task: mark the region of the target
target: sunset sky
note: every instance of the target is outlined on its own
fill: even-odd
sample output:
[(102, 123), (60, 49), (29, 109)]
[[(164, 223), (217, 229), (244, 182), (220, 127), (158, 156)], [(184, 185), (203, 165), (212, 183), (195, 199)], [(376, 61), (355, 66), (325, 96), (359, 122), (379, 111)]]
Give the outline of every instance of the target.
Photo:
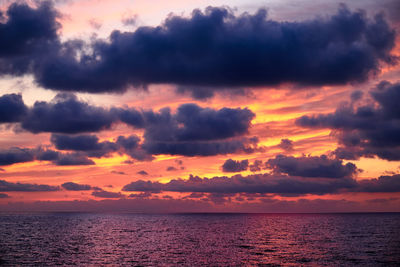
[(0, 211), (115, 211), (138, 212), (333, 212), (400, 211), (400, 37), (400, 3), (395, 0), (312, 1), (308, 0), (217, 0), (213, 1), (179, 0), (86, 0), (14, 1), (0, 0)]

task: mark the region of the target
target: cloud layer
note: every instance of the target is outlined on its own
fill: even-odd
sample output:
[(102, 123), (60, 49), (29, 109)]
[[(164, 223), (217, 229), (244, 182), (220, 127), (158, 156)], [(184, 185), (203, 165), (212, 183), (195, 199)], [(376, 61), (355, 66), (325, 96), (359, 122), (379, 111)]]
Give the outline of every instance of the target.
[(304, 116), (296, 120), (296, 124), (303, 127), (316, 128), (328, 128), (334, 130), (341, 146), (334, 152), (338, 158), (349, 159), (357, 159), (361, 156), (371, 157), (376, 156), (383, 159), (390, 160), (400, 160), (400, 111), (398, 101), (400, 98), (400, 83), (391, 83), (384, 80), (375, 88), (370, 91), (370, 95), (373, 101), (367, 104), (354, 105), (353, 101), (345, 105), (338, 107), (334, 113), (308, 116)]
[(49, 2), (44, 2), (34, 9), (23, 4), (14, 4), (7, 10), (8, 20), (2, 24), (0, 35), (4, 41), (0, 47), (0, 73), (18, 75), (25, 73), (33, 73), (37, 82), (43, 87), (57, 90), (95, 92), (111, 92), (123, 91), (129, 86), (145, 86), (149, 84), (168, 83), (186, 86), (212, 87), (263, 86), (290, 82), (310, 85), (343, 84), (367, 79), (368, 75), (379, 71), (383, 63), (394, 63), (394, 57), (390, 54), (394, 46), (395, 32), (390, 28), (382, 15), (378, 15), (373, 19), (368, 19), (362, 11), (352, 12), (342, 5), (332, 17), (302, 21), (282, 22), (268, 19), (266, 10), (260, 9), (254, 14), (245, 13), (236, 15), (228, 8), (209, 7), (203, 12), (195, 9), (190, 17), (170, 16), (158, 27), (140, 27), (132, 32), (113, 31), (107, 40), (97, 39), (86, 45), (82, 40), (72, 40), (61, 43), (57, 34), (59, 26), (56, 20), (59, 15)]
[(167, 183), (163, 183), (139, 180), (126, 185), (122, 189), (123, 191), (162, 192), (160, 191), (183, 192), (222, 193), (226, 194), (233, 193), (249, 193), (276, 194), (284, 196), (292, 195), (317, 194), (315, 195), (332, 194), (342, 192), (400, 192), (400, 175), (386, 176), (382, 176), (377, 179), (357, 181), (348, 177), (333, 179), (325, 178), (325, 179), (309, 177), (281, 176), (264, 173), (246, 176), (236, 175), (230, 178), (226, 176), (209, 178), (201, 178), (197, 176), (190, 176), (187, 180), (179, 179), (174, 179)]

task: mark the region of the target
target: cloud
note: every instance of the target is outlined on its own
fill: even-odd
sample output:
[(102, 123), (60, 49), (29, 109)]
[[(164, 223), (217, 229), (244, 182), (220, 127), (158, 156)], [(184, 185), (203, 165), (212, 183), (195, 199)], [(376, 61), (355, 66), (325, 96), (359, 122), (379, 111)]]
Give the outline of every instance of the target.
[(27, 111), (27, 108), (24, 103), (22, 99), (22, 96), (17, 94), (7, 94), (0, 97), (0, 123), (19, 122), (23, 116), (24, 116)]
[(118, 150), (120, 146), (116, 143), (107, 141), (103, 142), (99, 142), (98, 136), (92, 135), (81, 135), (73, 136), (54, 134), (50, 137), (52, 142), (58, 150), (64, 150), (81, 151), (86, 152), (88, 156), (93, 157), (102, 157), (107, 155)]
[(12, 148), (4, 150), (0, 150), (0, 164), (1, 166), (5, 165), (9, 165), (17, 163), (27, 162), (32, 161), (34, 160), (34, 156), (33, 152), (29, 149), (25, 149), (16, 147), (12, 147)]
[(22, 122), (22, 128), (33, 133), (49, 132), (56, 133), (65, 133), (69, 134), (87, 132), (96, 132), (110, 128), (115, 119), (110, 112), (100, 107), (92, 106), (87, 103), (79, 101), (76, 96), (69, 94), (58, 94), (53, 100), (52, 102), (35, 102), (34, 106), (29, 110), (27, 115)]
[(400, 98), (400, 83), (391, 83), (384, 80), (375, 88), (370, 91), (370, 95), (373, 101), (362, 105), (345, 104), (340, 106), (333, 113), (299, 117), (296, 121), (296, 124), (303, 127), (314, 128), (330, 128), (334, 131), (340, 145), (335, 153), (338, 158), (349, 159), (357, 159), (361, 156), (371, 157), (376, 156), (383, 159), (390, 160), (400, 160), (400, 109), (397, 103)]
[(85, 155), (80, 153), (66, 153), (64, 154), (60, 154), (58, 158), (57, 159), (53, 161), (56, 165), (62, 166), (81, 165), (95, 165), (95, 163)]
[(289, 139), (281, 139), (281, 141), (279, 145), (277, 146), (280, 148), (284, 150), (285, 151), (289, 152), (293, 151), (293, 141)]
[(21, 75), (33, 71), (34, 65), (38, 67), (51, 51), (58, 50), (60, 45), (57, 32), (61, 27), (57, 20), (59, 16), (58, 12), (54, 8), (50, 1), (43, 1), (36, 7), (31, 7), (23, 3), (14, 3), (10, 5), (6, 11), (7, 20), (0, 23), (0, 39), (2, 40), (0, 46), (0, 74)]
[(247, 133), (250, 126), (251, 121), (256, 115), (247, 108), (242, 109), (240, 108), (234, 109), (228, 108), (224, 108), (217, 110), (209, 108), (203, 108), (195, 104), (182, 104), (177, 110), (176, 114), (172, 114), (168, 108), (162, 109), (157, 113), (151, 112), (145, 113), (146, 119), (146, 131), (145, 135), (146, 139), (157, 140), (163, 140), (176, 139), (179, 141), (203, 141), (229, 138), (242, 135)]
[(138, 198), (142, 199), (144, 198), (148, 198), (152, 196), (152, 193), (150, 192), (142, 192), (138, 194), (131, 194), (130, 193), (129, 198)]
[(396, 175), (388, 176), (380, 176), (380, 177), (376, 179), (366, 180), (362, 180), (358, 183), (360, 184), (359, 189), (360, 192), (400, 192), (400, 174), (394, 174)]
[(249, 164), (248, 160), (236, 161), (231, 159), (227, 159), (222, 166), (223, 173), (224, 172), (239, 172), (244, 171), (248, 169)]
[(136, 173), (144, 176), (147, 176), (148, 174), (146, 171), (142, 170), (140, 171), (139, 171)]
[(259, 140), (248, 138), (238, 138), (241, 136), (247, 134), (255, 114), (248, 109), (238, 109), (223, 108), (218, 110), (207, 108), (202, 108), (195, 104), (183, 104), (177, 110), (176, 114), (171, 114), (170, 109), (164, 108), (157, 113), (153, 112), (145, 112), (144, 114), (146, 123), (144, 137), (144, 142), (142, 146), (149, 154), (164, 154), (194, 156), (205, 156), (232, 153), (239, 151), (251, 150)]
[(310, 194), (319, 195), (352, 192), (377, 193), (400, 192), (400, 174), (396, 174), (391, 176), (381, 176), (376, 179), (366, 179), (357, 181), (350, 177), (346, 177), (334, 179), (324, 178), (307, 177), (281, 176), (264, 173), (246, 176), (236, 175), (230, 178), (225, 176), (206, 178), (202, 178), (190, 175), (189, 179), (173, 179), (167, 183), (139, 180), (126, 185), (123, 187), (122, 191), (148, 192), (160, 192), (164, 191), (188, 193), (203, 193), (230, 194), (244, 193), (247, 194), (275, 194), (283, 196), (296, 196)]
[(178, 169), (173, 166), (168, 166), (166, 170), (167, 171), (178, 171), (176, 170)]
[(119, 119), (119, 120), (127, 124), (136, 128), (143, 128), (145, 123), (144, 120), (142, 112), (139, 111), (133, 108), (114, 108), (111, 110)]
[(350, 163), (344, 164), (342, 160), (334, 159), (328, 159), (325, 155), (319, 156), (311, 156), (295, 157), (282, 155), (278, 155), (274, 158), (270, 159), (266, 162), (266, 166), (274, 170), (274, 172), (281, 173), (285, 173), (292, 176), (311, 177), (339, 178), (350, 177), (356, 174), (358, 170), (354, 164)]
[(112, 172), (110, 173), (122, 175), (127, 175), (125, 172), (121, 171), (117, 171), (113, 170), (114, 171), (110, 171)]
[(36, 184), (22, 183), (16, 182), (18, 183), (8, 182), (4, 180), (0, 180), (0, 192), (42, 192), (57, 191), (61, 189), (57, 186), (53, 186), (41, 184)]
[(157, 155), (162, 154), (178, 155), (191, 156), (209, 156), (242, 152), (250, 153), (254, 151), (256, 143), (255, 144), (254, 139), (242, 138), (240, 139), (223, 141), (213, 141), (203, 142), (199, 141), (195, 142), (157, 142), (153, 141), (144, 143), (143, 147), (148, 153)]
[[(370, 74), (378, 73), (384, 63), (395, 63), (395, 58), (391, 54), (395, 41), (395, 32), (390, 28), (382, 14), (369, 19), (363, 11), (352, 12), (342, 4), (335, 15), (327, 18), (318, 17), (312, 20), (284, 22), (268, 19), (266, 9), (260, 9), (254, 14), (244, 13), (236, 16), (229, 8), (208, 7), (204, 12), (195, 9), (189, 18), (173, 15), (169, 16), (162, 24), (156, 27), (138, 27), (135, 31), (127, 32), (113, 31), (108, 40), (96, 40), (86, 45), (76, 42), (54, 53), (50, 53), (35, 70), (36, 81), (45, 88), (68, 91), (103, 92), (122, 92), (129, 86), (139, 87), (150, 84), (169, 83), (182, 86), (209, 87), (266, 86), (289, 82), (310, 85), (342, 84), (367, 80)], [(83, 52), (83, 47), (91, 47), (91, 54)], [(82, 57), (76, 57), (82, 52)]]
[[(53, 133), (51, 140), (58, 150), (84, 151), (89, 157), (102, 157), (116, 151), (127, 154), (131, 157), (140, 160), (151, 160), (153, 155), (164, 154), (194, 156), (206, 156), (239, 152), (250, 153), (257, 149), (258, 138), (254, 137), (243, 137), (248, 134), (251, 122), (255, 115), (252, 111), (246, 108), (224, 108), (218, 109), (204, 108), (192, 103), (180, 105), (174, 114), (169, 108), (164, 108), (156, 112), (149, 110), (145, 111), (132, 108), (115, 108), (107, 109), (89, 104), (81, 101), (73, 94), (62, 93), (57, 95), (51, 102), (36, 102), (33, 107), (27, 109), (26, 113), (20, 120), (22, 129), (35, 133), (49, 132)], [(135, 134), (127, 137), (119, 136), (115, 142), (100, 142), (95, 135), (70, 135), (91, 132), (97, 132), (109, 129), (115, 124), (121, 122), (125, 123), (138, 129), (144, 129), (143, 142)], [(22, 98), (20, 99), (23, 106)]]
[(5, 150), (0, 150), (0, 166), (5, 165), (11, 165), (17, 163), (27, 162), (31, 162), (35, 160), (44, 161), (50, 161), (57, 165), (92, 165), (95, 163), (91, 160), (90, 160), (86, 154), (81, 152), (64, 153), (57, 151), (49, 149), (43, 149), (42, 147), (38, 147), (33, 149), (13, 147)]
[(275, 176), (267, 174), (256, 174), (244, 177), (240, 175), (236, 175), (230, 178), (224, 176), (220, 177), (206, 178), (201, 178), (197, 176), (190, 176), (188, 180), (178, 179), (174, 179), (165, 184), (157, 182), (145, 181), (141, 180), (125, 185), (121, 191), (145, 191), (158, 192), (162, 191), (181, 192), (225, 193), (273, 193), (281, 195), (323, 194), (336, 193), (341, 190), (354, 188), (357, 184), (356, 181), (350, 178), (334, 179), (320, 179), (292, 177)]
[(93, 196), (101, 198), (122, 198), (125, 196), (119, 192), (112, 192), (101, 190), (95, 190), (97, 191), (93, 191), (92, 194)]
[(67, 182), (60, 185), (65, 189), (71, 191), (85, 191), (90, 190), (93, 188), (89, 185), (85, 184), (80, 184), (72, 182)]
[(255, 160), (252, 165), (251, 163), (249, 166), (250, 171), (252, 172), (256, 172), (261, 171), (262, 167), (263, 167), (262, 165), (262, 161), (260, 160)]

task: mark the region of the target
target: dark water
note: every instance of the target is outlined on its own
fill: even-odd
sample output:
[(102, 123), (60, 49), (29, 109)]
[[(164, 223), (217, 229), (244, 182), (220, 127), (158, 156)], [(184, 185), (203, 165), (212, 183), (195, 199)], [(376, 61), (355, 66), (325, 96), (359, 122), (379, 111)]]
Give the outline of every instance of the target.
[(43, 266), (66, 265), (84, 265), (99, 266), (103, 265), (124, 266), (200, 266), (204, 265), (219, 266), (294, 266), (302, 265), (311, 266), (351, 266), (355, 265), (378, 266), (400, 266), (400, 214), (237, 214), (200, 214), (162, 215), (53, 213), (49, 214), (0, 214), (0, 254), (1, 264), (12, 266), (18, 265)]

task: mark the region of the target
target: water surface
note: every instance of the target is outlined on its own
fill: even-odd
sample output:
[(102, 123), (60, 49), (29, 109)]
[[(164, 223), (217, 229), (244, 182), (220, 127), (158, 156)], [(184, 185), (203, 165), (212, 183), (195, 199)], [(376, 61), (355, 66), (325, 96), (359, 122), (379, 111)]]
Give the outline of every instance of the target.
[(49, 213), (41, 214), (0, 214), (0, 264), (7, 266), (24, 265), (83, 265), (164, 266), (199, 266), (203, 265), (222, 266), (349, 266), (357, 265), (376, 266), (398, 266), (400, 262), (400, 214), (237, 214), (191, 214), (159, 215), (119, 214)]

